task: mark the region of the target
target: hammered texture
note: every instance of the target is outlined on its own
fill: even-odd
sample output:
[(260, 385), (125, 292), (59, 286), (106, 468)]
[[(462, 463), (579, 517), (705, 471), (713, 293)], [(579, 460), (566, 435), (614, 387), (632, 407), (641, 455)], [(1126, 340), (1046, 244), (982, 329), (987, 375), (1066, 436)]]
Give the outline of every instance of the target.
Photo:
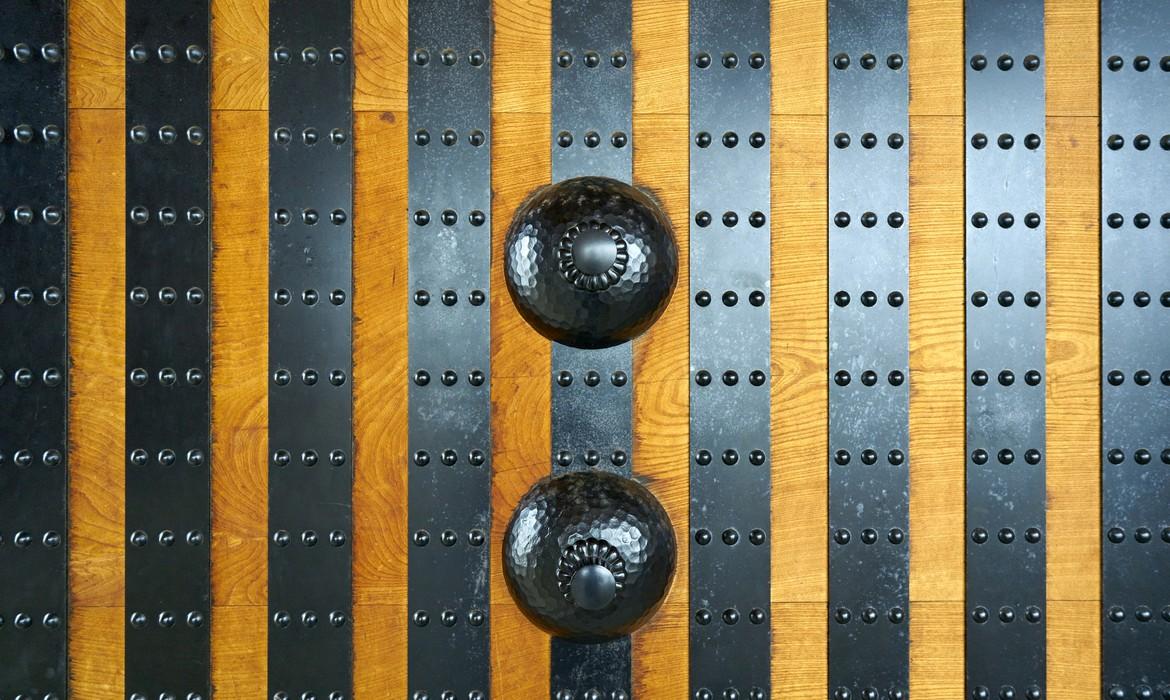
[[(677, 280), (678, 252), (668, 217), (650, 197), (630, 185), (610, 178), (580, 177), (548, 185), (537, 190), (518, 208), (506, 238), (505, 275), (509, 292), (520, 313), (538, 332), (554, 341), (581, 348), (607, 347), (629, 341), (649, 328), (664, 311)], [(583, 288), (565, 277), (557, 248), (568, 231), (583, 226), (605, 226), (622, 235), (628, 258), (613, 283), (596, 290)]]
[[(545, 478), (535, 484), (520, 501), (506, 530), (503, 550), (504, 578), (514, 599), (531, 621), (555, 636), (582, 641), (595, 641), (626, 635), (639, 627), (654, 614), (670, 587), (676, 562), (676, 542), (668, 515), (652, 494), (643, 485), (613, 473), (586, 471)], [(613, 601), (601, 610), (588, 610), (575, 606), (558, 583), (558, 569), (563, 555), (578, 543), (590, 539), (611, 544), (624, 565), (624, 580)]]

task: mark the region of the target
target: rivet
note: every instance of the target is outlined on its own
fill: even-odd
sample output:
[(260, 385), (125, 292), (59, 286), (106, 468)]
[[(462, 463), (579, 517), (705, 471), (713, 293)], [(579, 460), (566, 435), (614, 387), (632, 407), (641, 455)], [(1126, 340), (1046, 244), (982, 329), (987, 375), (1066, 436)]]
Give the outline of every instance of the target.
[(709, 530), (705, 529), (700, 529), (696, 531), (694, 538), (697, 544), (705, 546), (710, 543), (712, 538)]

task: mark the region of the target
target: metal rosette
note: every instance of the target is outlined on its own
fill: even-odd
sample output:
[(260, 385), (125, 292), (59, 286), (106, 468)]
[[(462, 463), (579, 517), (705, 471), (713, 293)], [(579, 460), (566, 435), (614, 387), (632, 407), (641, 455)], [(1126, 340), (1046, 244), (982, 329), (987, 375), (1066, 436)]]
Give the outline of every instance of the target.
[[(632, 5), (630, 0), (554, 0), (552, 4), (552, 154), (552, 181), (557, 182), (580, 176), (604, 176), (629, 183), (632, 172)], [(552, 470), (554, 474), (587, 469), (603, 469), (627, 476), (632, 475), (632, 350), (629, 341), (603, 349), (583, 349), (552, 343)], [(551, 640), (550, 694), (557, 700), (582, 697), (591, 690), (607, 700), (624, 700), (632, 694), (631, 644), (629, 636), (598, 643), (580, 643), (557, 638)], [(583, 381), (588, 376), (600, 376), (601, 381)]]
[(906, 0), (876, 3), (865, 0), (829, 0), (829, 102), (828, 159), (829, 317), (829, 697), (833, 700), (904, 700), (909, 694), (908, 646), (909, 498), (908, 417), (908, 165), (909, 157), (907, 28)]
[(965, 9), (966, 111), (966, 456), (966, 696), (974, 699), (1012, 697), (1039, 700), (1046, 693), (1045, 441), (1046, 297), (1044, 0), (1012, 0), (996, 3), (967, 0)]
[(271, 0), (269, 7), (269, 310), (268, 697), (275, 700), (312, 697), (342, 700), (352, 696), (352, 281), (353, 124), (352, 5), (348, 2), (319, 3), (306, 0)]
[(210, 218), (210, 3), (205, 0), (185, 0), (160, 7), (156, 3), (134, 0), (126, 6), (126, 449), (126, 498), (125, 681), (127, 697), (137, 700), (167, 696), (197, 699), (210, 697), (210, 492), (210, 306), (211, 223)]
[(490, 693), (489, 589), (491, 510), (490, 353), (491, 191), (491, 0), (412, 0), (409, 5), (410, 52), (409, 73), (409, 273), (411, 296), (409, 311), (409, 530), (409, 697), (414, 700), (448, 697), (482, 700)]
[(66, 8), (64, 0), (49, 0), (38, 3), (5, 3), (0, 28), (0, 240), (4, 240), (0, 264), (0, 327), (6, 330), (0, 352), (0, 697), (32, 697), (59, 700), (67, 697), (68, 539), (67, 417), (68, 387), (67, 303), (68, 259), (66, 112)]
[(770, 697), (770, 508), (771, 486), (770, 412), (770, 120), (771, 104), (770, 5), (767, 1), (690, 0), (690, 291), (690, 454), (690, 690), (696, 700), (732, 697), (757, 700)]
[(1102, 0), (1101, 5), (1101, 240), (1102, 590), (1102, 699), (1115, 700), (1170, 697), (1170, 590), (1165, 583), (1170, 571), (1170, 343), (1170, 129), (1170, 4), (1157, 0)]

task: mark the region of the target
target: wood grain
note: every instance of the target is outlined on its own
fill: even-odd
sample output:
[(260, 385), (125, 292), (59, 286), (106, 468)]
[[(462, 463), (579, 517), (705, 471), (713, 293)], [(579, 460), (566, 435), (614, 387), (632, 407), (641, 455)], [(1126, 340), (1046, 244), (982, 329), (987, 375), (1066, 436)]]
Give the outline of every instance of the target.
[[(782, 700), (826, 696), (827, 573), (826, 0), (776, 0), (773, 5), (773, 684)], [(213, 672), (218, 697), (262, 700), (266, 646), (267, 4), (263, 0), (214, 0)], [(75, 696), (102, 700), (122, 698), (124, 244), (123, 4), (117, 0), (74, 0), (70, 4), (72, 672)], [(911, 70), (912, 692), (919, 700), (954, 700), (963, 686), (963, 0), (910, 0)], [(406, 698), (406, 0), (355, 0), (355, 685), (357, 698)], [(1049, 696), (1069, 700), (1095, 696), (1098, 648), (1097, 19), (1095, 0), (1051, 0), (1047, 3)], [(672, 514), (682, 563), (664, 609), (634, 640), (638, 698), (677, 699), (687, 695), (687, 0), (634, 0), (634, 140), (636, 182), (656, 195), (679, 228), (682, 280), (663, 319), (635, 344), (635, 461), (640, 475)], [(549, 179), (549, 0), (494, 0), (493, 243), (498, 252), (512, 211), (531, 190)], [(499, 542), (512, 507), (549, 465), (549, 345), (520, 319), (505, 291), (499, 255), (492, 261), (493, 542)], [(525, 620), (492, 567), (493, 698), (544, 698), (548, 688), (548, 638)]]

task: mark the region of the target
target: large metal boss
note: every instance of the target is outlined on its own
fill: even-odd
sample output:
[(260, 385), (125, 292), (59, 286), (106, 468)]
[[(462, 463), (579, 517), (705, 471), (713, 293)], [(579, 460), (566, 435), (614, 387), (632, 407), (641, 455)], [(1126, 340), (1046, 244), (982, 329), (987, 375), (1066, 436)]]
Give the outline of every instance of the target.
[(649, 328), (663, 313), (677, 279), (678, 254), (669, 219), (649, 196), (627, 183), (603, 177), (580, 177), (544, 186), (535, 191), (517, 210), (506, 239), (505, 274), (508, 291), (521, 314), (536, 330), (553, 341), (580, 348), (603, 348), (629, 341)]
[[(604, 348), (627, 342), (649, 328), (663, 312), (677, 280), (678, 252), (669, 220), (649, 196), (625, 183), (605, 177), (580, 177), (538, 188), (518, 209), (506, 238), (505, 271), (508, 290), (524, 318), (539, 332), (554, 341), (578, 348)], [(598, 641), (629, 634), (652, 616), (669, 590), (676, 561), (676, 543), (668, 514), (650, 492), (635, 481), (618, 474), (591, 469), (546, 478), (535, 484), (519, 503), (508, 526), (503, 549), (504, 578), (517, 603), (530, 620), (555, 636), (582, 641)]]

